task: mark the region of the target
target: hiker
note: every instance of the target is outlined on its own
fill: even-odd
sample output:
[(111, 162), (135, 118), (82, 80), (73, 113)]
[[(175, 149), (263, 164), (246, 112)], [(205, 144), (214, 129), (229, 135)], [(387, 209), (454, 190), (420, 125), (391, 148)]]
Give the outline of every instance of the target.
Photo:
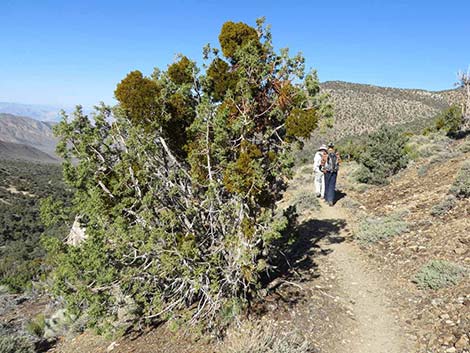
[(323, 144), (320, 146), (315, 154), (313, 168), (314, 166), (314, 181), (316, 196), (323, 198), (325, 191), (325, 187), (324, 174), (322, 170), (322, 166), (321, 162), (324, 156), (327, 152), (327, 146)]
[(324, 172), (325, 184), (325, 193), (324, 198), (329, 206), (333, 206), (335, 201), (335, 192), (337, 176), (339, 168), (339, 164), (341, 163), (341, 159), (339, 153), (335, 149), (333, 143), (329, 143), (327, 153), (323, 156), (321, 164), (322, 166), (322, 171)]

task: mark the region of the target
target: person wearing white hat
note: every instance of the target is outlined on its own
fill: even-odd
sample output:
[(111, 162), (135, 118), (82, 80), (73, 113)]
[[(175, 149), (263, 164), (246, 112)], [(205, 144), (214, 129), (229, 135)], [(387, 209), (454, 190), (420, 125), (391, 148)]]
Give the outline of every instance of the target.
[(315, 154), (314, 159), (314, 181), (316, 196), (324, 198), (325, 188), (324, 174), (321, 168), (321, 163), (324, 155), (326, 155), (327, 151), (327, 146), (325, 145), (321, 145)]

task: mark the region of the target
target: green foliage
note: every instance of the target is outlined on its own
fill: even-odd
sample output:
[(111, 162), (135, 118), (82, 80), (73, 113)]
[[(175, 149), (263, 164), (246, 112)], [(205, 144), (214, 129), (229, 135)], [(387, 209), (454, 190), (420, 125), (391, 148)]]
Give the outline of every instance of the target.
[(413, 135), (409, 140), (405, 148), (408, 155), (411, 160), (416, 160), (449, 153), (451, 148), (451, 144), (452, 140), (443, 133), (437, 133), (433, 132), (426, 135)]
[(453, 105), (446, 109), (439, 114), (435, 121), (435, 129), (438, 131), (443, 131), (447, 133), (447, 135), (452, 136), (456, 135), (459, 132), (464, 121), (462, 112), (461, 108), (457, 105)]
[(26, 331), (33, 335), (38, 337), (41, 338), (44, 336), (45, 328), (45, 323), (46, 325), (44, 314), (40, 314), (27, 323), (26, 327)]
[(64, 228), (65, 222), (51, 226), (42, 222), (40, 218), (40, 205), (42, 200), (48, 197), (54, 197), (62, 208), (68, 202), (69, 196), (62, 181), (60, 167), (55, 165), (18, 161), (6, 161), (0, 160), (0, 234), (0, 256), (2, 260), (0, 264), (0, 284), (7, 285), (11, 291), (18, 292), (23, 291), (31, 286), (31, 280), (38, 280), (46, 271), (46, 265), (44, 261), (44, 250), (39, 241), (43, 232), (47, 231), (51, 237), (63, 237), (66, 231)]
[(456, 200), (455, 196), (451, 195), (446, 195), (444, 199), (437, 204), (432, 207), (431, 211), (431, 215), (436, 216), (442, 216), (444, 215), (453, 208), (456, 204)]
[(313, 109), (301, 109), (297, 108), (293, 109), (287, 118), (286, 123), (286, 129), (289, 136), (295, 136), (297, 137), (308, 138), (317, 126), (318, 121), (318, 117), (317, 112)]
[(242, 22), (237, 23), (230, 21), (224, 23), (221, 30), (219, 37), (219, 42), (224, 56), (232, 61), (236, 61), (236, 56), (237, 50), (242, 50), (246, 47), (250, 45), (254, 46), (258, 49), (261, 45), (259, 39), (258, 34), (255, 28), (251, 27), (246, 24)]
[(390, 237), (402, 234), (407, 231), (408, 227), (407, 223), (401, 218), (403, 218), (401, 214), (396, 213), (387, 216), (379, 217), (367, 217), (360, 222), (355, 235), (360, 242), (365, 244), (374, 243), (379, 241), (388, 239)]
[(207, 90), (211, 95), (214, 101), (221, 101), (225, 96), (228, 90), (234, 91), (237, 83), (237, 78), (235, 72), (230, 72), (230, 66), (223, 60), (219, 58), (215, 58), (210, 65), (206, 72), (207, 78)]
[(435, 290), (457, 284), (463, 277), (467, 273), (466, 269), (456, 264), (447, 261), (439, 260), (433, 260), (428, 263), (420, 269), (420, 270), (415, 276), (413, 281), (416, 283), (419, 288), (424, 289), (428, 288)]
[(470, 161), (466, 160), (462, 165), (456, 176), (454, 181), (449, 191), (454, 195), (460, 198), (468, 198), (470, 195)]
[(337, 148), (339, 152), (343, 159), (351, 159), (357, 161), (359, 160), (365, 149), (367, 137), (363, 136), (357, 136), (355, 137), (348, 137), (344, 138), (337, 142)]
[(116, 98), (119, 102), (121, 107), (128, 115), (131, 120), (135, 123), (144, 124), (148, 124), (152, 121), (158, 119), (162, 119), (160, 112), (161, 111), (160, 106), (157, 101), (157, 97), (160, 91), (160, 89), (156, 82), (148, 78), (144, 77), (140, 71), (136, 70), (129, 73), (118, 85), (114, 93)]
[(178, 61), (169, 66), (168, 71), (168, 75), (171, 80), (175, 83), (179, 85), (186, 84), (191, 84), (193, 79), (193, 71), (195, 68), (195, 64), (189, 60), (186, 56), (182, 56)]
[(0, 337), (0, 353), (34, 353), (35, 351), (30, 341), (26, 337), (10, 334), (2, 334)]
[[(139, 321), (165, 320), (176, 316), (208, 320), (208, 330), (221, 322), (216, 315), (241, 306), (259, 290), (261, 275), (272, 272), (275, 267), (285, 230), (290, 224), (287, 216), (276, 213), (276, 202), (281, 199), (291, 175), (293, 142), (308, 135), (307, 128), (287, 134), (286, 121), (293, 111), (308, 111), (309, 115), (296, 117), (299, 127), (314, 113), (320, 117), (324, 102), (312, 88), (317, 79), (313, 73), (304, 76), (304, 58), (299, 55), (290, 58), (288, 51), (274, 52), (269, 31), (259, 21), (257, 31), (244, 24), (227, 24), (221, 31), (221, 48), (230, 56), (227, 63), (218, 57), (218, 50), (206, 50), (207, 72), (201, 75), (194, 63), (183, 58), (164, 72), (157, 71), (150, 79), (133, 72), (119, 84), (115, 94), (120, 104), (113, 111), (105, 106), (98, 106), (93, 123), (79, 108), (70, 121), (67, 116), (54, 128), (60, 139), (58, 150), (64, 160), (64, 179), (74, 190), (73, 207), (69, 213), (79, 215), (88, 238), (78, 246), (66, 245), (54, 238), (44, 238), (52, 267), (53, 293), (64, 300), (71, 315), (87, 316), (89, 324), (101, 332), (120, 330)], [(62, 214), (50, 215), (55, 203), (46, 202), (42, 210), (50, 221), (62, 219)]]
[(382, 184), (386, 183), (388, 178), (407, 166), (408, 160), (405, 148), (408, 138), (398, 131), (385, 126), (382, 126), (378, 131), (370, 135), (364, 147), (364, 151), (360, 156), (359, 160), (363, 167), (358, 174), (358, 181), (371, 184)]

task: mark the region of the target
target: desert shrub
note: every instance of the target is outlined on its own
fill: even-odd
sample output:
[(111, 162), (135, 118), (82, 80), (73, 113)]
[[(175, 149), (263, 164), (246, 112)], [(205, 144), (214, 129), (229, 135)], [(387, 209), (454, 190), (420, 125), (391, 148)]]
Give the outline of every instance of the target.
[(315, 352), (312, 346), (308, 341), (298, 334), (291, 331), (287, 332), (275, 327), (273, 323), (245, 321), (240, 327), (229, 332), (225, 341), (223, 352), (238, 353), (304, 353)]
[(25, 337), (12, 334), (2, 334), (0, 337), (0, 353), (34, 353), (35, 351), (31, 342)]
[(408, 227), (407, 223), (403, 219), (403, 213), (395, 213), (390, 215), (381, 217), (367, 217), (360, 222), (355, 233), (356, 238), (362, 243), (366, 244), (370, 243), (374, 243), (378, 241), (387, 239), (387, 238), (401, 234), (407, 231)]
[(462, 165), (456, 176), (454, 181), (449, 191), (454, 195), (460, 198), (466, 198), (470, 196), (470, 161), (466, 160)]
[(27, 323), (26, 327), (26, 331), (33, 335), (38, 337), (40, 338), (44, 336), (45, 327), (46, 323), (45, 318), (43, 314), (40, 314)]
[(457, 150), (462, 153), (466, 153), (470, 152), (470, 138), (466, 138), (458, 147)]
[(337, 148), (339, 152), (343, 159), (347, 160), (349, 159), (358, 161), (364, 151), (367, 138), (366, 136), (356, 136), (354, 137), (347, 137), (342, 139), (337, 142)]
[(427, 158), (433, 156), (443, 153), (448, 153), (452, 140), (443, 133), (438, 133), (434, 132), (427, 135), (413, 135), (410, 139), (405, 148), (406, 152), (410, 159), (414, 160), (423, 158)]
[[(210, 80), (186, 59), (181, 59), (170, 73), (158, 70), (149, 78), (133, 71), (119, 84), (115, 94), (119, 104), (114, 110), (101, 104), (92, 120), (78, 107), (71, 120), (66, 114), (54, 130), (60, 138), (57, 150), (63, 159), (64, 179), (74, 192), (72, 213), (79, 215), (87, 237), (79, 246), (72, 246), (51, 238), (45, 238), (52, 270), (52, 293), (64, 299), (69, 313), (79, 316), (89, 315), (88, 325), (101, 331), (114, 330), (117, 323), (164, 321), (178, 314), (194, 321), (207, 319), (205, 327), (211, 329), (217, 326), (219, 314), (233, 307), (234, 302), (245, 305), (261, 286), (261, 276), (274, 271), (288, 219), (275, 211), (291, 177), (293, 164), (292, 152), (297, 142), (315, 129), (321, 106), (318, 99), (318, 83), (313, 72), (304, 74), (304, 58), (299, 54), (291, 58), (287, 50), (275, 52), (271, 42), (271, 33), (259, 20), (256, 29), (243, 24), (231, 23), (224, 26), (220, 36), (222, 51), (228, 60), (220, 57), (220, 50), (205, 47), (203, 60), (227, 64), (230, 75), (212, 73)], [(217, 85), (213, 80), (231, 80), (227, 85)], [(293, 124), (288, 132), (286, 123), (289, 118)], [(176, 134), (184, 140), (171, 141)]]
[(424, 289), (428, 288), (431, 289), (438, 289), (457, 284), (463, 277), (467, 271), (466, 269), (456, 264), (447, 261), (439, 260), (434, 260), (429, 262), (418, 271), (413, 280), (419, 288)]
[(435, 129), (438, 131), (444, 131), (449, 136), (455, 136), (460, 130), (462, 126), (464, 121), (462, 111), (460, 107), (456, 105), (452, 105), (452, 106), (446, 109), (439, 114), (435, 121)]
[(456, 203), (456, 197), (452, 195), (447, 195), (444, 199), (437, 204), (433, 206), (430, 213), (434, 216), (442, 216), (454, 207)]
[(405, 168), (408, 162), (408, 157), (405, 148), (408, 138), (398, 130), (383, 126), (377, 132), (370, 134), (364, 147), (364, 151), (360, 156), (359, 160), (363, 167), (358, 174), (358, 181), (371, 184), (385, 184), (390, 176), (394, 175), (401, 169)]
[(301, 192), (297, 192), (294, 197), (292, 204), (295, 205), (296, 209), (299, 213), (301, 213), (307, 210), (315, 210), (320, 208), (320, 204), (318, 199), (314, 193)]

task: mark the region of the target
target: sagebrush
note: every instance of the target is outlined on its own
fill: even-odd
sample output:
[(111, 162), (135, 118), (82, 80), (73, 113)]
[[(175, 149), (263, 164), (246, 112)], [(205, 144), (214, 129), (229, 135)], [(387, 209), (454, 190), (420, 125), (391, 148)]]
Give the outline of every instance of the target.
[(434, 290), (457, 284), (467, 272), (465, 268), (454, 263), (442, 260), (432, 260), (420, 269), (420, 270), (415, 276), (413, 281), (416, 283), (419, 288), (424, 289), (428, 288)]
[(25, 337), (12, 334), (0, 334), (0, 353), (34, 353), (35, 350), (31, 342)]
[(453, 183), (450, 189), (451, 193), (460, 198), (468, 198), (470, 195), (470, 161), (466, 159), (463, 163), (461, 167), (458, 171), (456, 175)]
[(360, 242), (365, 244), (377, 242), (381, 240), (386, 240), (387, 238), (401, 234), (408, 230), (408, 225), (403, 219), (403, 213), (395, 213), (390, 215), (381, 217), (367, 217), (360, 222), (356, 231), (355, 235)]

